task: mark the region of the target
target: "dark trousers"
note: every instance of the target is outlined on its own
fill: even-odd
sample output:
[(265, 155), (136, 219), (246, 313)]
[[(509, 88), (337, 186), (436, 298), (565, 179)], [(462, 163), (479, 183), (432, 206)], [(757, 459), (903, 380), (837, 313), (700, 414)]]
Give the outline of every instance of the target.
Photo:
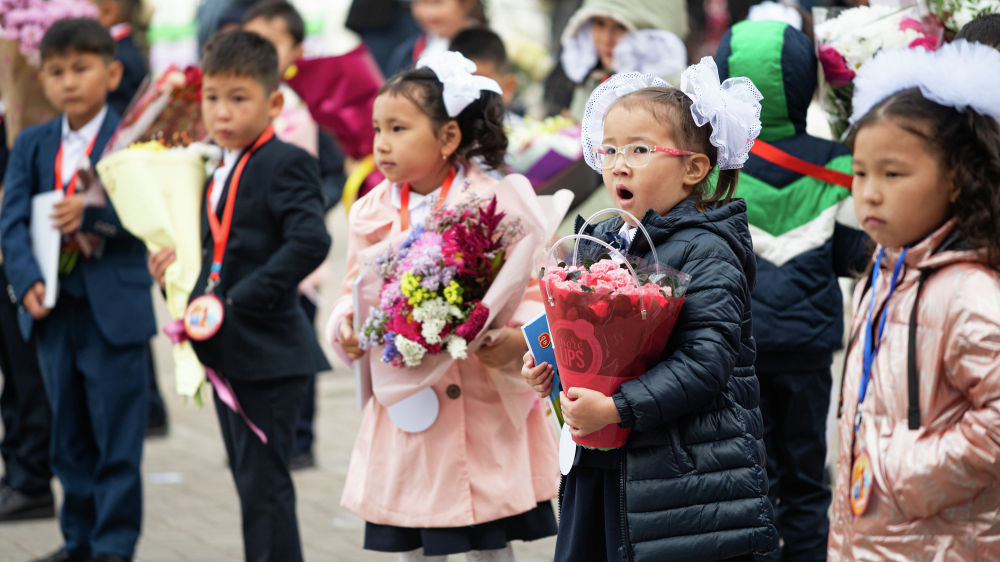
[(289, 468), (289, 462), (295, 441), (295, 423), (308, 376), (297, 376), (257, 382), (230, 380), (234, 392), (246, 414), (267, 436), (267, 444), (262, 443), (239, 415), (215, 397), (215, 406), (232, 473), (240, 500), (245, 558), (246, 562), (297, 562), (302, 560), (302, 555), (295, 506), (295, 491)]
[(559, 526), (554, 561), (559, 562), (580, 562), (617, 561), (623, 559), (619, 551), (622, 546), (623, 531), (620, 510), (619, 471), (575, 465), (570, 473), (565, 478), (563, 495), (561, 500)]
[(827, 512), (831, 501), (831, 491), (824, 481), (826, 451), (826, 418), (830, 400), (831, 378), (829, 368), (817, 371), (778, 373), (758, 372), (761, 398), (760, 405), (765, 425), (765, 441), (767, 452), (767, 470), (770, 482), (769, 496), (775, 508), (777, 526), (783, 540), (783, 547), (769, 556), (765, 560), (806, 561), (825, 561), (829, 524)]
[(37, 324), (39, 360), (52, 412), (51, 448), (52, 468), (64, 488), (64, 500), (60, 515), (60, 524), (65, 541), (64, 550), (77, 554), (113, 554), (131, 558), (140, 532), (142, 514), (141, 457), (147, 419), (148, 347), (146, 343), (119, 347), (112, 346), (103, 339), (87, 300), (74, 298), (63, 293), (49, 317)]
[(0, 294), (0, 370), (3, 374), (3, 387), (0, 393), (0, 416), (3, 422), (4, 434), (0, 449), (4, 464), (3, 483), (24, 494), (33, 496), (49, 492), (52, 475), (49, 458), (49, 445), (51, 422), (50, 409), (37, 359), (36, 345), (34, 336), (27, 342), (23, 341), (17, 322), (17, 307), (6, 297), (7, 279), (0, 264), (0, 287), (4, 294)]
[[(312, 450), (315, 435), (314, 427), (316, 396), (316, 375), (311, 373), (303, 387), (303, 397), (302, 402), (295, 426), (295, 444), (292, 451), (293, 456), (307, 453)], [(299, 300), (301, 307), (306, 314), (315, 333), (315, 319), (317, 311), (317, 306), (304, 296), (300, 295)]]
[(149, 346), (148, 389), (149, 402), (148, 409), (148, 420), (150, 425), (164, 425), (168, 419), (164, 402), (158, 386), (156, 367), (152, 350), (152, 341)]

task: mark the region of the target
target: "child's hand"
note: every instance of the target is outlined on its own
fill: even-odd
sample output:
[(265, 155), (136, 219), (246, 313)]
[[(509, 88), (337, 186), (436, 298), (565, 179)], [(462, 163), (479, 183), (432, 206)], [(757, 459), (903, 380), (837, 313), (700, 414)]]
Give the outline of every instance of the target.
[(67, 197), (54, 205), (54, 211), (51, 217), (54, 221), (53, 226), (63, 234), (67, 235), (75, 232), (81, 227), (84, 204), (82, 194), (75, 194)]
[(353, 328), (353, 314), (347, 314), (340, 325), (340, 344), (345, 353), (350, 359), (355, 360), (359, 359), (364, 355), (365, 351), (359, 347), (359, 342), (356, 334)]
[(526, 349), (526, 344), (518, 329), (514, 328), (506, 327), (501, 330), (499, 337), (491, 345), (484, 345), (478, 350), (475, 353), (480, 362), (489, 367), (499, 368), (511, 362)]
[(572, 387), (561, 393), (561, 407), (565, 422), (570, 426), (571, 434), (576, 437), (583, 437), (601, 429), (610, 424), (620, 422), (621, 419), (613, 399), (597, 391), (579, 387)]
[(44, 318), (49, 315), (52, 309), (46, 308), (42, 305), (45, 295), (45, 286), (42, 281), (38, 281), (30, 287), (23, 297), (23, 304), (25, 308), (36, 321)]
[(530, 350), (522, 356), (523, 363), (521, 375), (527, 384), (542, 398), (546, 398), (550, 395), (554, 373), (554, 370), (550, 364), (544, 362), (539, 365), (535, 366), (535, 360)]
[(159, 284), (161, 288), (165, 286), (165, 270), (176, 260), (174, 248), (166, 248), (154, 253), (150, 254), (147, 264), (150, 272), (154, 280)]

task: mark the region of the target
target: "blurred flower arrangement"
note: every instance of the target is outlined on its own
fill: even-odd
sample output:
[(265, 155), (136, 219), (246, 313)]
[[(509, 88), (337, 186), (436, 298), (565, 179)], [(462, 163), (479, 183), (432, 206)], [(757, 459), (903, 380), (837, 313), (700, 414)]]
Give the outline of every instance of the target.
[(37, 66), (40, 62), (39, 45), (46, 30), (56, 21), (71, 18), (97, 18), (98, 10), (94, 2), (83, 0), (0, 0), (0, 28), (3, 38), (17, 42), (21, 51), (30, 64)]
[(818, 56), (824, 78), (820, 86), (821, 105), (826, 112), (834, 138), (843, 141), (848, 133), (853, 91), (853, 80), (857, 70), (880, 50), (896, 48), (923, 48), (936, 51), (941, 42), (941, 29), (930, 22), (922, 20), (917, 7), (897, 8), (882, 6), (861, 6), (843, 10), (816, 8), (814, 12), (816, 19), (815, 33)]
[(426, 355), (446, 352), (454, 359), (466, 359), (469, 345), (486, 326), (491, 311), (482, 301), (504, 264), (507, 251), (522, 235), (519, 221), (507, 219), (497, 208), (496, 196), (488, 201), (471, 199), (455, 207), (435, 211), (420, 225), (415, 225), (397, 250), (389, 250), (378, 260), (379, 273), (383, 280), (379, 306), (371, 308), (359, 338), (363, 350), (385, 345), (381, 360), (396, 367), (416, 368)]
[(1000, 13), (1000, 3), (995, 0), (927, 0), (928, 7), (951, 37), (955, 35), (963, 26), (979, 16), (994, 13)]
[(536, 191), (543, 185), (564, 170), (583, 158), (580, 140), (580, 125), (570, 118), (563, 116), (554, 116), (539, 120), (527, 119), (512, 128), (508, 133), (509, 144), (507, 162), (512, 170), (527, 177)]

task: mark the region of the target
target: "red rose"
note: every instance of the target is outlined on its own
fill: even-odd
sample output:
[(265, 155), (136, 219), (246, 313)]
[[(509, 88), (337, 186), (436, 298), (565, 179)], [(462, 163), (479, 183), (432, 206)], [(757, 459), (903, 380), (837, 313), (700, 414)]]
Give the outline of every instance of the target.
[(819, 47), (818, 52), (818, 57), (823, 69), (824, 76), (830, 85), (836, 87), (844, 86), (850, 83), (855, 76), (855, 72), (847, 66), (845, 59), (835, 48), (825, 45)]

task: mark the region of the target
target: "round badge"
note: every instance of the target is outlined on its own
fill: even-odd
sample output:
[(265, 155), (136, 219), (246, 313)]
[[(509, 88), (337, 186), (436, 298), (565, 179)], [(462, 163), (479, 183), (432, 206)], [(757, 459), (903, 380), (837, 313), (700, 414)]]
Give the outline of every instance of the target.
[(219, 330), (224, 319), (224, 307), (219, 298), (212, 294), (205, 294), (191, 301), (184, 315), (184, 328), (189, 338), (196, 341), (204, 341), (214, 336)]
[(865, 513), (868, 506), (871, 495), (873, 479), (873, 472), (870, 457), (866, 451), (862, 451), (854, 461), (851, 472), (850, 502), (852, 511), (855, 516), (860, 516)]

